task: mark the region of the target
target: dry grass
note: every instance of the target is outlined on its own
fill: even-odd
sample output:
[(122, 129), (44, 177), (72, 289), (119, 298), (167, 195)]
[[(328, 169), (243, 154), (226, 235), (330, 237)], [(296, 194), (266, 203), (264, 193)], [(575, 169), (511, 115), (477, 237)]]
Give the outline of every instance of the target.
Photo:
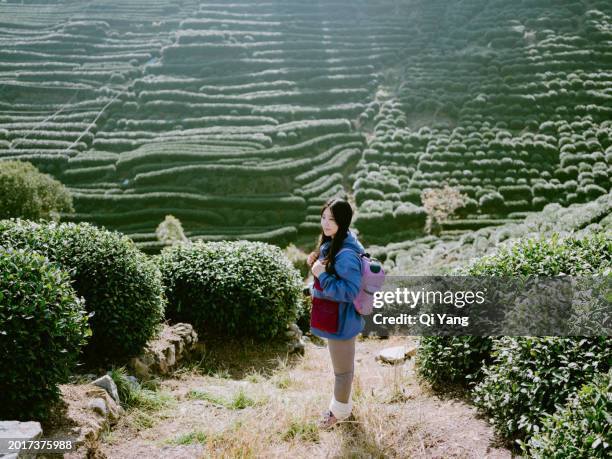
[(163, 381), (160, 389), (172, 396), (175, 402), (147, 415), (160, 418), (149, 426), (141, 420), (134, 426), (133, 414), (129, 414), (102, 440), (101, 451), (110, 458), (145, 456), (149, 458), (274, 458), (353, 457), (357, 458), (456, 457), (511, 457), (508, 451), (491, 446), (492, 430), (485, 422), (476, 418), (473, 408), (461, 401), (439, 399), (417, 383), (411, 362), (398, 366), (382, 365), (374, 360), (377, 351), (385, 347), (410, 342), (410, 338), (395, 337), (388, 340), (358, 340), (353, 393), (355, 422), (343, 423), (330, 431), (320, 431), (316, 425), (332, 394), (333, 374), (327, 348), (308, 343), (305, 356), (287, 356), (273, 347), (264, 349), (238, 345), (215, 348), (215, 363), (223, 362), (224, 377), (215, 376), (208, 363), (203, 363), (204, 371), (195, 366), (177, 373), (174, 378)]

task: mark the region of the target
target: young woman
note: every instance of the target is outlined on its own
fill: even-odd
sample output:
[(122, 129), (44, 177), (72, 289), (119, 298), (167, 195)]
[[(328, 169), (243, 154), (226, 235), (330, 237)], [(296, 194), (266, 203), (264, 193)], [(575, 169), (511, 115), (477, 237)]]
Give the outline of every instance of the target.
[(365, 253), (364, 247), (349, 228), (353, 213), (350, 203), (340, 199), (332, 198), (326, 202), (321, 211), (321, 220), (322, 232), (319, 238), (317, 249), (308, 256), (308, 263), (315, 278), (314, 283), (310, 290), (313, 304), (311, 316), (311, 332), (318, 337), (327, 338), (327, 342), (335, 377), (334, 392), (329, 407), (320, 423), (320, 428), (329, 428), (339, 421), (348, 419), (352, 413), (351, 388), (354, 371), (354, 361), (356, 336), (364, 329), (365, 321), (352, 304), (360, 289), (361, 277), (361, 260), (357, 253)]

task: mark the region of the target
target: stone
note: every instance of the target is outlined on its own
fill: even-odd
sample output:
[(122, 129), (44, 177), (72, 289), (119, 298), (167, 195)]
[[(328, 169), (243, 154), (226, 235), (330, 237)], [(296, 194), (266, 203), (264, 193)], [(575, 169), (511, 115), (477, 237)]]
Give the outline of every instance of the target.
[(166, 360), (167, 365), (170, 367), (174, 366), (176, 362), (176, 355), (175, 348), (174, 346), (170, 346), (164, 350), (164, 356)]
[(181, 339), (180, 337), (176, 337), (168, 341), (173, 344), (174, 348), (175, 355), (181, 356), (182, 355), (186, 345), (187, 347), (190, 343)]
[(303, 355), (305, 351), (305, 343), (300, 339), (288, 345), (288, 352), (291, 353), (295, 353)]
[(101, 415), (105, 418), (107, 417), (108, 413), (108, 411), (105, 400), (102, 398), (92, 398), (94, 399), (90, 400), (87, 406), (93, 411)]
[(417, 353), (418, 349), (418, 346), (412, 346), (407, 350), (406, 355), (409, 357), (415, 357)]
[(107, 373), (107, 375), (101, 377), (94, 381), (92, 384), (102, 388), (106, 390), (109, 395), (113, 398), (116, 403), (120, 403), (120, 401), (117, 387), (115, 383), (111, 377)]
[(129, 362), (129, 366), (140, 379), (147, 379), (149, 375), (149, 368), (139, 357), (133, 357)]
[[(92, 399), (87, 406), (95, 412), (100, 414), (112, 424), (122, 415), (124, 411), (122, 407), (116, 403), (112, 397), (103, 389), (98, 386), (91, 385), (85, 394)], [(104, 403), (104, 409), (101, 408), (99, 401), (92, 402), (97, 399), (101, 399)]]
[(383, 349), (376, 355), (375, 359), (385, 363), (396, 364), (404, 362), (408, 358), (406, 346), (395, 346)]
[[(40, 439), (43, 433), (42, 428), (39, 422), (31, 421), (24, 422), (16, 421), (0, 421), (0, 438), (27, 441)], [(4, 459), (20, 457), (20, 453), (12, 453), (4, 455), (5, 450), (0, 449), (0, 456)], [(2, 446), (8, 447), (8, 443)]]
[(91, 383), (87, 384), (68, 384), (60, 385), (61, 397), (65, 406), (64, 419), (60, 425), (51, 427), (51, 431), (47, 433), (49, 439), (71, 439), (77, 449), (65, 456), (70, 458), (83, 457), (99, 457), (96, 455), (90, 456), (89, 446), (91, 442), (95, 442), (105, 430), (115, 423), (124, 412), (123, 408), (119, 406), (105, 388)]
[(171, 326), (165, 325), (158, 337), (148, 342), (142, 354), (130, 360), (129, 366), (136, 375), (140, 378), (147, 378), (153, 373), (164, 375), (169, 373), (182, 361), (191, 358), (195, 354), (199, 354), (202, 349), (198, 340), (197, 334), (190, 324), (182, 323)]

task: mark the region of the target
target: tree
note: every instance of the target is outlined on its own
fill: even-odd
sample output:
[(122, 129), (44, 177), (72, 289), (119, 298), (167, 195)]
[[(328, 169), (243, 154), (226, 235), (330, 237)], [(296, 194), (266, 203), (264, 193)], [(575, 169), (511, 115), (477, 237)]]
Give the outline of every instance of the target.
[(424, 208), (427, 214), (427, 218), (425, 228), (425, 233), (430, 234), (439, 235), (441, 231), (441, 222), (451, 217), (456, 209), (464, 206), (467, 202), (468, 196), (461, 193), (458, 189), (451, 187), (445, 183), (443, 188), (435, 188), (437, 189), (427, 188), (421, 192), (421, 200)]
[(157, 239), (166, 245), (182, 244), (189, 243), (189, 239), (185, 235), (180, 220), (172, 215), (167, 215), (163, 221), (157, 226), (156, 233)]
[(31, 163), (19, 161), (0, 161), (0, 219), (17, 217), (25, 219), (36, 220), (41, 219), (60, 221), (60, 212), (69, 213), (74, 212), (71, 194), (64, 185), (49, 175), (42, 173)]

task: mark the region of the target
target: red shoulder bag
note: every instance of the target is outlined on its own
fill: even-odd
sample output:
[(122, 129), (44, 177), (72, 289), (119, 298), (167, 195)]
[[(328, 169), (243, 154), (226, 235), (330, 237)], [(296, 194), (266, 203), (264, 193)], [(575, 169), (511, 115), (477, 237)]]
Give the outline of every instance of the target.
[[(328, 299), (317, 298), (313, 296), (312, 299), (312, 305), (310, 326), (331, 333), (337, 333), (338, 328), (339, 308), (339, 303)], [(313, 287), (318, 291), (322, 291), (318, 278), (316, 276)]]

